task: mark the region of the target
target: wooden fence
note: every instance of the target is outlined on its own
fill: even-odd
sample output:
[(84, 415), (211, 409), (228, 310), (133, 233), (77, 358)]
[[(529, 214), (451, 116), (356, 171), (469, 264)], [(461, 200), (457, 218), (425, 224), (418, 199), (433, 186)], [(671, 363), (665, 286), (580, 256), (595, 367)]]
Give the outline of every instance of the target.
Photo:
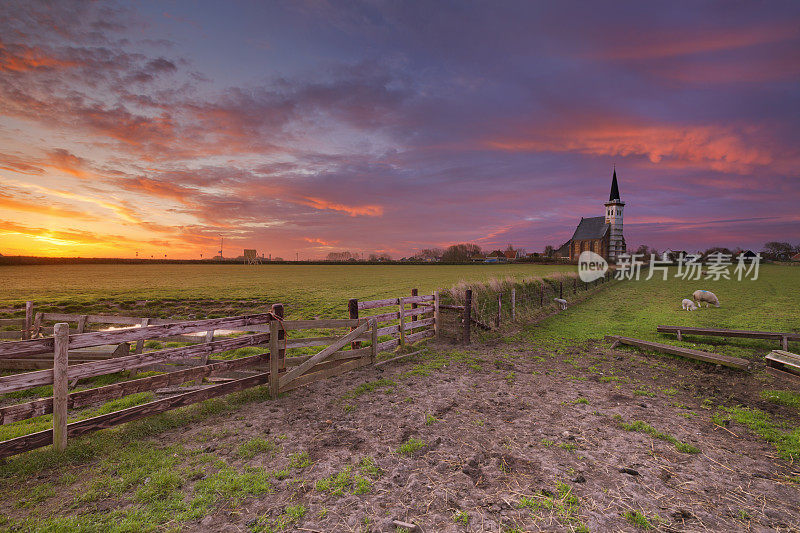
[[(53, 384), (53, 396), (0, 407), (0, 425), (53, 413), (53, 428), (0, 442), (0, 458), (52, 444), (58, 450), (64, 449), (69, 438), (267, 383), (272, 396), (376, 362), (378, 353), (434, 336), (438, 317), (438, 294), (418, 296), (414, 290), (413, 296), (371, 301), (351, 300), (349, 319), (285, 320), (281, 304), (274, 305), (268, 313), (203, 320), (172, 322), (162, 320), (136, 323), (137, 327), (113, 330), (86, 332), (86, 324), (117, 320), (111, 323), (131, 325), (130, 317), (119, 317), (87, 315), (73, 330), (66, 321), (53, 325), (53, 336), (0, 343), (0, 362), (48, 359), (51, 368), (0, 376), (0, 395)], [(172, 396), (79, 421), (67, 422), (68, 411), (142, 392), (162, 390)], [(70, 393), (80, 380), (127, 370), (156, 370), (162, 373)], [(181, 338), (205, 331), (206, 336), (188, 337), (195, 344), (146, 352), (143, 348), (145, 341)], [(214, 359), (240, 347), (268, 347), (262, 353), (231, 359)], [(107, 350), (114, 349), (111, 356), (92, 360), (71, 358), (91, 350)], [(44, 333), (27, 320), (21, 324), (29, 337)], [(43, 314), (41, 320), (72, 320), (76, 315)], [(194, 380), (201, 384), (205, 377), (216, 380), (209, 386), (179, 387)], [(215, 339), (213, 331), (234, 330), (238, 335)], [(314, 347), (324, 347), (321, 351), (309, 355), (305, 352)], [(300, 332), (298, 337), (290, 338), (291, 332)]]

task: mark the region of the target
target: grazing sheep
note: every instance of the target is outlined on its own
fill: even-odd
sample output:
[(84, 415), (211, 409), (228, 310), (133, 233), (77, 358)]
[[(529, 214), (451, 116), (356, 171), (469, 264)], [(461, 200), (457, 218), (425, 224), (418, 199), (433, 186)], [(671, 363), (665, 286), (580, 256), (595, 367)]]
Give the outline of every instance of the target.
[(715, 305), (715, 307), (720, 307), (719, 301), (717, 297), (713, 292), (702, 290), (697, 290), (693, 293), (693, 297), (697, 304), (699, 308), (702, 302), (706, 302), (706, 308), (711, 304)]
[(697, 309), (695, 302), (689, 299), (683, 299), (682, 302), (682, 306), (683, 310), (693, 311)]
[(558, 304), (559, 304), (561, 310), (563, 310), (567, 309), (567, 301), (563, 299), (559, 298), (555, 298), (554, 301)]

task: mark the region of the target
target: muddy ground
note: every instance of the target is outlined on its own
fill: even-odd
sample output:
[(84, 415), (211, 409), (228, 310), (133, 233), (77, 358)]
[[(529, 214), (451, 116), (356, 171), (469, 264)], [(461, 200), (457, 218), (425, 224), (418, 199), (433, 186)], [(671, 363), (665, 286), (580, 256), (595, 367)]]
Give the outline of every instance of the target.
[[(294, 530), (299, 531), (398, 531), (393, 519), (418, 524), (422, 531), (637, 531), (647, 523), (662, 531), (800, 531), (800, 484), (796, 483), (799, 467), (779, 458), (775, 447), (733, 421), (725, 428), (710, 422), (719, 406), (748, 405), (798, 425), (798, 411), (760, 400), (759, 390), (781, 387), (766, 377), (623, 349), (613, 350), (599, 341), (553, 353), (515, 344), (477, 345), (468, 348), (439, 345), (409, 361), (388, 364), (384, 370), (369, 367), (284, 394), (278, 400), (245, 404), (232, 415), (212, 416), (199, 424), (166, 432), (152, 439), (153, 446), (180, 445), (212, 456), (239, 470), (251, 465), (287, 474), (273, 480), (273, 493), (218, 507), (209, 515), (181, 526), (190, 531)], [(643, 421), (662, 433), (696, 448), (696, 454), (640, 431), (627, 431), (622, 424)], [(245, 458), (235, 452), (243, 442), (262, 437), (274, 440), (278, 449)], [(290, 467), (291, 454), (308, 453), (308, 464)], [(101, 503), (107, 508), (130, 505), (124, 497)], [(69, 510), (70, 514), (94, 511), (96, 502)], [(19, 516), (24, 510), (4, 508), (9, 516)], [(287, 509), (304, 509), (287, 519)]]

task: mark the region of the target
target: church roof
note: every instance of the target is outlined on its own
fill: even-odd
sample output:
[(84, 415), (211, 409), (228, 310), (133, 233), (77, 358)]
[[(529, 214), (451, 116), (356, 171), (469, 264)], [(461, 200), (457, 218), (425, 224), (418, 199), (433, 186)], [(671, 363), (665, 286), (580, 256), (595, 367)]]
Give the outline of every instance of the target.
[(573, 235), (572, 240), (576, 240), (599, 239), (605, 236), (609, 228), (604, 216), (595, 217), (582, 218)]
[(609, 199), (609, 201), (621, 200), (618, 185), (616, 173), (615, 169), (614, 169), (611, 188)]

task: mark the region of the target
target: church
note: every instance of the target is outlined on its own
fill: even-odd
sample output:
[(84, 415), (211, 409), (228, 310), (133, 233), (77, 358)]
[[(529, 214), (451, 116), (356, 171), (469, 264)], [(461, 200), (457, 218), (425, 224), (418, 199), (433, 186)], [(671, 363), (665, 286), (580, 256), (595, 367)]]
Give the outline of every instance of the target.
[(626, 253), (626, 245), (623, 233), (623, 208), (626, 204), (621, 201), (616, 173), (614, 168), (609, 199), (605, 204), (605, 216), (582, 218), (570, 240), (557, 250), (556, 256), (576, 261), (582, 251), (592, 251), (600, 255), (610, 262), (615, 262), (620, 255)]

